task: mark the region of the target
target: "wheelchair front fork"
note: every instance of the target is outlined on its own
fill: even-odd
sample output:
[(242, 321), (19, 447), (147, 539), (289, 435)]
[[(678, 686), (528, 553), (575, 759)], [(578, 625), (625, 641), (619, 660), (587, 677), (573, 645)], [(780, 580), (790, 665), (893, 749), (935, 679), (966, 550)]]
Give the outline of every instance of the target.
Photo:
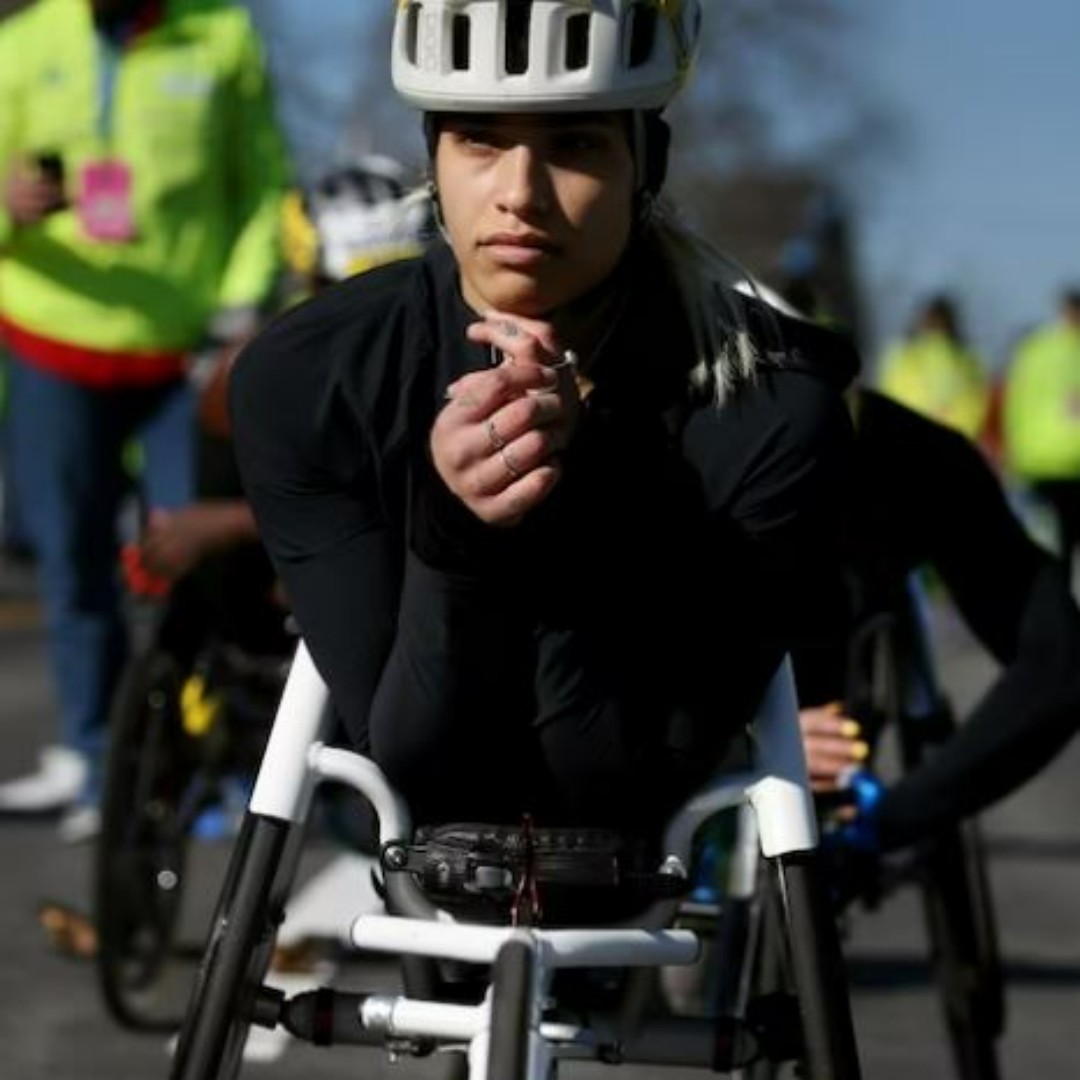
[(800, 1005), (808, 1075), (815, 1080), (858, 1080), (861, 1074), (851, 1012), (850, 997), (836, 919), (829, 898), (825, 877), (816, 851), (780, 855), (772, 861), (778, 879), (786, 923), (792, 973)]
[(277, 923), (283, 915), (285, 887), (299, 851), (290, 822), (247, 813), (234, 849), (206, 950), (180, 1036), (169, 1080), (228, 1080), (237, 1074), (244, 1043), (256, 1008), (262, 980), (269, 965)]

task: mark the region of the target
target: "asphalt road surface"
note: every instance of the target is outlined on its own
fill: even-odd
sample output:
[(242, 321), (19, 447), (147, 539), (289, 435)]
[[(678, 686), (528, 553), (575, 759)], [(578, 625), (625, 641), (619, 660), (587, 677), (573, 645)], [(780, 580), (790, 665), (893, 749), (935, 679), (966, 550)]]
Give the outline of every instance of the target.
[[(983, 820), (1008, 982), (1008, 1027), (1000, 1047), (1005, 1080), (1055, 1080), (1080, 1075), (1080, 748), (1075, 745), (1028, 788), (995, 809)], [(127, 1032), (109, 1018), (100, 997), (93, 963), (58, 953), (39, 924), (39, 905), (51, 899), (78, 906), (87, 903), (91, 848), (61, 846), (52, 821), (0, 821), (0, 1079), (11, 1080), (156, 1080), (168, 1072), (168, 1037)], [(865, 1076), (870, 1080), (947, 1080), (953, 1075), (935, 989), (927, 971), (925, 938), (915, 895), (900, 893), (876, 913), (861, 913), (851, 920), (847, 944), (857, 1030)], [(5, 589), (0, 587), (0, 773), (11, 777), (32, 766), (39, 745), (55, 734), (37, 615), (24, 590)], [(319, 1050), (269, 1037), (242, 1074), (259, 1080), (303, 1076), (307, 1080), (351, 1076), (435, 1076), (430, 1063), (389, 1065), (372, 1051)], [(961, 705), (976, 696), (991, 672), (987, 663), (946, 614), (937, 620), (947, 682)], [(189, 890), (205, 908), (192, 916), (191, 940), (195, 952), (219, 883), (227, 847), (208, 843), (199, 850)], [(345, 884), (332, 890), (361, 906), (369, 900), (363, 870), (339, 865)], [(623, 1068), (619, 1074), (628, 1080), (689, 1074), (685, 1071)], [(305, 919), (319, 921), (317, 899), (294, 914), (293, 936), (302, 936)], [(561, 1076), (589, 1078), (612, 1074), (608, 1067), (563, 1066)], [(324, 869), (332, 853), (315, 847), (309, 856), (305, 877)]]

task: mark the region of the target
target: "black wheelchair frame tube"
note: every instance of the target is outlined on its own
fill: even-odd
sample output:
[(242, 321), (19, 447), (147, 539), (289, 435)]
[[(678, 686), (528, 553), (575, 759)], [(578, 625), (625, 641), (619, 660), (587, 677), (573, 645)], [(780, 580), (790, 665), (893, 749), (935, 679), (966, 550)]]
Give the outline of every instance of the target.
[(526, 942), (511, 940), (502, 946), (494, 964), (491, 1005), (491, 1022), (487, 1074), (488, 1080), (526, 1080), (529, 1064), (530, 1022), (530, 1009), (536, 959), (534, 947)]
[(203, 963), (195, 984), (170, 1077), (174, 1080), (210, 1080), (217, 1077), (235, 1024), (243, 1024), (245, 1036), (251, 1019), (237, 1013), (243, 1009), (239, 997), (261, 934), (266, 930), (275, 903), (273, 885), (278, 876), (292, 827), (290, 822), (251, 814), (246, 814), (230, 862)]
[(791, 965), (801, 1011), (808, 1077), (812, 1080), (859, 1080), (861, 1074), (844, 962), (835, 915), (829, 900), (824, 875), (816, 852), (801, 852), (778, 856), (770, 861), (779, 879), (788, 935)]

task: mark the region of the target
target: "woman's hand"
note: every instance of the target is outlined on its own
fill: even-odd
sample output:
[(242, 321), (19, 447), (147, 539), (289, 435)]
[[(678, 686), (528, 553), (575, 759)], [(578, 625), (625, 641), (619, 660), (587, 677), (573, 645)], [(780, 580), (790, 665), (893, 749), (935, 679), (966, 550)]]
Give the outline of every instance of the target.
[(869, 754), (868, 744), (861, 740), (861, 728), (857, 721), (845, 715), (843, 707), (839, 702), (832, 702), (822, 706), (800, 709), (799, 718), (811, 786), (815, 792), (834, 792), (844, 786), (846, 775), (865, 762)]
[(434, 466), (448, 489), (485, 523), (497, 526), (514, 526), (552, 491), (560, 476), (559, 452), (567, 445), (577, 420), (579, 401), (573, 366), (559, 344), (549, 323), (492, 312), (468, 328), (468, 339), (501, 351), (503, 359), (499, 366), (465, 375), (447, 389), (448, 403), (436, 419), (431, 432), (430, 447)]

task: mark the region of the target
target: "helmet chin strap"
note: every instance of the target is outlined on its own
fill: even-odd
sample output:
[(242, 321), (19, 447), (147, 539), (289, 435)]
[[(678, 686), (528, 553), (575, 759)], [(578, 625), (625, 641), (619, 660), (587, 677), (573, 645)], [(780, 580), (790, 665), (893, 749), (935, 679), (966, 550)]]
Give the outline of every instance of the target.
[(635, 156), (640, 171), (639, 187), (654, 198), (658, 195), (666, 179), (670, 149), (671, 133), (670, 127), (659, 112), (636, 112), (634, 116), (635, 138)]
[(446, 226), (441, 204), (441, 200), (437, 184), (432, 169), (432, 174), (427, 181), (426, 185), (431, 206), (434, 221), (439, 233), (446, 242), (450, 245), (450, 240)]

